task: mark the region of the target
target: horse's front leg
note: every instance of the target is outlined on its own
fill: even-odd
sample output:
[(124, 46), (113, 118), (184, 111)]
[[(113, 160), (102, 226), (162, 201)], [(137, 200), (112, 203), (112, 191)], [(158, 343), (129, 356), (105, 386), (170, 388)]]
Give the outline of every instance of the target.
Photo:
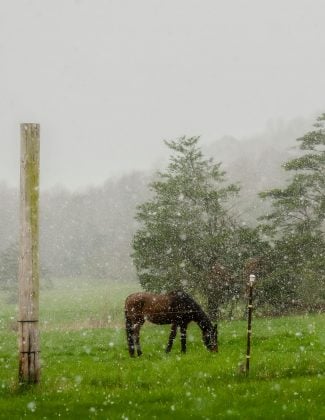
[(136, 347), (138, 356), (141, 356), (142, 354), (142, 352), (140, 344), (140, 329), (143, 323), (144, 322), (139, 321), (134, 327), (134, 340)]
[(181, 351), (182, 353), (186, 353), (186, 339), (187, 325), (181, 325), (180, 329), (181, 335)]
[(134, 327), (132, 321), (128, 318), (126, 316), (126, 331), (128, 347), (129, 353), (131, 357), (134, 357), (135, 350), (134, 345), (134, 338), (133, 333)]
[(177, 332), (177, 324), (175, 323), (173, 323), (171, 327), (171, 330), (167, 346), (165, 351), (168, 353), (171, 351), (173, 344), (173, 342), (176, 336)]

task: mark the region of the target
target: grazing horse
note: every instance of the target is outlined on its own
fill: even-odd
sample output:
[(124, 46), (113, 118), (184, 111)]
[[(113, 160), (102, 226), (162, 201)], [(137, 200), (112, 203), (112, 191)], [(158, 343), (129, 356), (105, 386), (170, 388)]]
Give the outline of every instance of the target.
[(186, 332), (188, 324), (192, 321), (196, 322), (202, 331), (203, 341), (206, 347), (211, 351), (218, 352), (217, 335), (217, 325), (213, 326), (210, 320), (198, 303), (197, 303), (186, 293), (182, 291), (175, 291), (165, 294), (157, 294), (142, 292), (131, 294), (126, 298), (125, 305), (126, 332), (129, 352), (131, 357), (135, 355), (135, 346), (139, 357), (142, 353), (140, 343), (140, 329), (146, 320), (156, 324), (171, 324), (171, 331), (166, 349), (166, 353), (170, 352), (177, 332), (177, 328), (180, 327), (181, 339), (181, 352), (186, 353)]

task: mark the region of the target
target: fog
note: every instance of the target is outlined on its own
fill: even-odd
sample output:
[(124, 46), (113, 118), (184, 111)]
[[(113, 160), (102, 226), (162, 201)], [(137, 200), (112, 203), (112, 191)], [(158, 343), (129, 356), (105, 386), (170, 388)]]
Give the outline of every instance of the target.
[[(156, 418), (293, 418), (324, 418), (325, 230), (325, 0), (0, 0), (0, 418), (111, 418), (115, 419)], [(39, 222), (35, 211), (39, 189), (33, 186), (34, 170), (26, 159), (26, 211), (19, 212), (20, 123), (41, 124), (41, 183)], [(36, 389), (32, 384), (38, 382), (41, 362), (41, 386)]]
[(0, 179), (12, 186), (18, 186), (19, 166), (19, 122), (39, 122), (41, 126), (41, 184), (43, 189), (60, 184), (72, 189), (101, 184), (111, 176), (160, 166), (167, 153), (162, 141), (184, 135), (201, 135), (206, 146), (227, 135), (243, 140), (265, 132), (267, 126), (280, 119), (287, 121), (300, 117), (308, 120), (324, 110), (325, 27), (323, 23), (325, 8), (324, 1), (290, 0), (284, 1), (195, 1), (191, 0), (165, 1), (122, 1), (86, 0), (57, 2), (40, 0), (2, 0), (0, 15)]

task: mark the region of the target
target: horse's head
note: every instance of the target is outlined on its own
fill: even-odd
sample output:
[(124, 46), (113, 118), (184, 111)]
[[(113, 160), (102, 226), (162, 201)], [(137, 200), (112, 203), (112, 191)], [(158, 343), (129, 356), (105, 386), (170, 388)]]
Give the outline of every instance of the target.
[(208, 350), (212, 351), (213, 352), (218, 352), (218, 335), (217, 324), (213, 325), (211, 323), (208, 328), (203, 331), (203, 339), (204, 343)]

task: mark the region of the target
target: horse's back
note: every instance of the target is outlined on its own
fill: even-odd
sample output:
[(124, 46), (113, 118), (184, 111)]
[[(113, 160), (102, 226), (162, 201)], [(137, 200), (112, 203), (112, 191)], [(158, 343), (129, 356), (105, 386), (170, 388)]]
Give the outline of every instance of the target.
[(128, 296), (127, 297), (125, 301), (125, 309), (127, 310), (132, 307), (140, 305), (144, 305), (144, 303), (150, 301), (154, 298), (155, 294), (154, 294), (147, 292), (137, 292), (133, 293)]
[(170, 294), (157, 294), (146, 292), (138, 292), (130, 295), (126, 298), (125, 305), (125, 313), (127, 317), (136, 319), (136, 318), (145, 320), (145, 319), (151, 322), (160, 324), (165, 323), (171, 323), (173, 319), (172, 312), (173, 314), (173, 303)]

